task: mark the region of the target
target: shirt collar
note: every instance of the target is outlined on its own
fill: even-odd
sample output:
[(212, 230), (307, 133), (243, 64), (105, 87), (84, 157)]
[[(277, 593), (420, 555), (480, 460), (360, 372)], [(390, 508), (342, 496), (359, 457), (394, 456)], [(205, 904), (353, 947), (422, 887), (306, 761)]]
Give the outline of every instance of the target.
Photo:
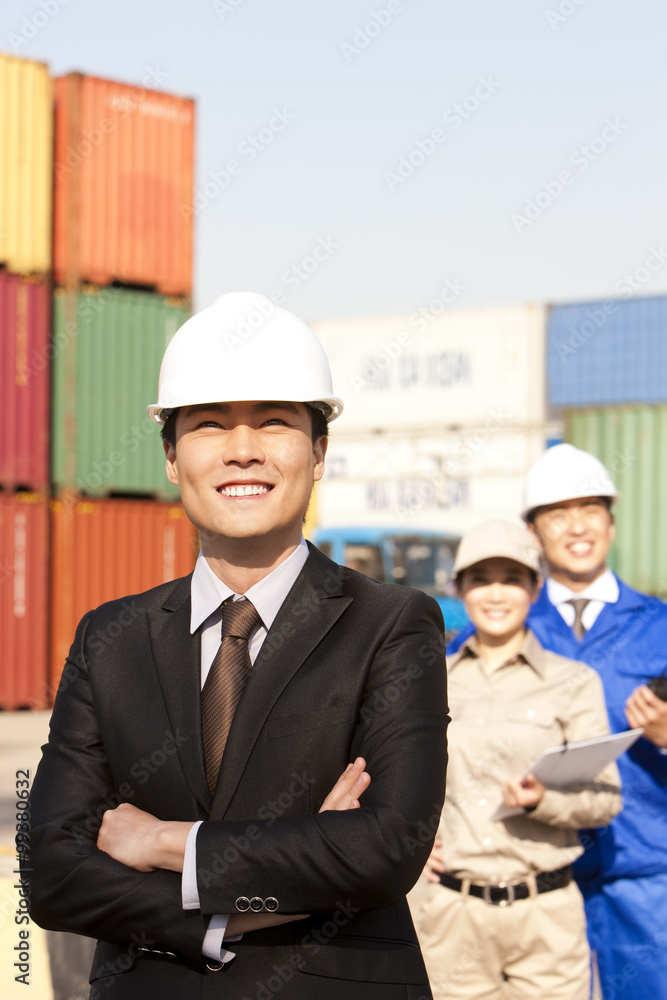
[[(265, 577), (246, 591), (245, 595), (253, 604), (261, 618), (265, 629), (269, 630), (280, 608), (300, 573), (309, 555), (307, 544), (302, 536), (296, 550)], [(234, 593), (212, 570), (202, 552), (200, 552), (191, 581), (191, 611), (190, 632), (194, 633), (211, 615), (219, 609), (221, 604)]]
[(606, 568), (603, 574), (590, 584), (585, 590), (578, 592), (573, 591), (563, 584), (549, 577), (546, 582), (547, 595), (552, 604), (557, 606), (573, 599), (583, 599), (594, 600), (612, 604), (618, 601), (620, 592), (618, 582), (610, 568)]
[[(512, 663), (516, 660), (521, 660), (530, 666), (540, 677), (544, 677), (544, 651), (539, 641), (531, 629), (527, 629), (525, 638), (514, 660), (508, 661)], [(480, 658), (479, 648), (476, 633), (473, 633), (453, 656), (448, 658), (448, 664), (450, 672), (466, 657)]]

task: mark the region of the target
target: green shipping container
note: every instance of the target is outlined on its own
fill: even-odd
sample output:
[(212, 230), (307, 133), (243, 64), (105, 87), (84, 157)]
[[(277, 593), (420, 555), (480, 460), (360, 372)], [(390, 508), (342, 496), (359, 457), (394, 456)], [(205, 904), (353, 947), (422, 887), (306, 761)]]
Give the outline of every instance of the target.
[(631, 586), (667, 599), (667, 517), (664, 512), (667, 495), (667, 404), (656, 406), (642, 405), (609, 407), (564, 411), (566, 440), (578, 447), (591, 452), (601, 459), (609, 470), (622, 496), (615, 507), (617, 537), (613, 545), (610, 561), (612, 568)]
[(187, 302), (141, 291), (85, 286), (79, 291), (56, 290), (54, 303), (52, 467), (53, 480), (58, 488), (73, 488), (89, 496), (129, 495), (152, 495), (167, 500), (178, 496), (178, 489), (167, 482), (159, 429), (148, 417), (145, 406), (155, 401), (160, 363), (166, 344), (190, 314)]

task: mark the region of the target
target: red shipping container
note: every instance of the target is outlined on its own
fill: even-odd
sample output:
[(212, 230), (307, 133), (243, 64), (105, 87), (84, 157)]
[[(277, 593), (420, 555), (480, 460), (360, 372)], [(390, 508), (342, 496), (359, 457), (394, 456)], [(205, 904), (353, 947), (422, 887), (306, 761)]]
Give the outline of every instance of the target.
[(49, 703), (47, 659), (48, 655), (48, 533), (49, 515), (48, 500), (44, 495), (27, 493), (0, 494), (0, 626), (1, 640), (0, 667), (0, 707), (6, 710), (25, 708), (45, 708)]
[(0, 422), (0, 485), (12, 491), (18, 488), (40, 491), (47, 487), (49, 480), (49, 411), (51, 358), (53, 349), (50, 340), (50, 288), (48, 282), (28, 279), (0, 270), (0, 398), (2, 402), (2, 418)]
[(105, 286), (115, 280), (125, 284), (145, 286), (168, 295), (189, 295), (192, 287), (192, 253), (194, 158), (194, 100), (71, 72), (55, 81), (55, 130), (54, 265), (57, 283), (70, 287), (82, 280)]
[(51, 684), (55, 693), (78, 622), (87, 611), (107, 601), (142, 592), (162, 583), (187, 574), (193, 569), (198, 551), (197, 534), (181, 505), (137, 500), (83, 500), (74, 495), (65, 495), (51, 502), (52, 557), (51, 564)]

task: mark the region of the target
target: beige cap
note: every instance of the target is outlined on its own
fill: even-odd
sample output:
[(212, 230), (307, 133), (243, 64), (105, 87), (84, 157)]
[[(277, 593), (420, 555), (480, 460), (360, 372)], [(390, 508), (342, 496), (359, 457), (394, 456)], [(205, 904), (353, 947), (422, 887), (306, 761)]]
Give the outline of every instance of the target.
[(473, 565), (486, 559), (500, 557), (511, 559), (527, 567), (535, 572), (540, 573), (539, 553), (532, 536), (527, 529), (508, 522), (498, 520), (486, 523), (467, 532), (461, 539), (453, 568), (453, 577)]

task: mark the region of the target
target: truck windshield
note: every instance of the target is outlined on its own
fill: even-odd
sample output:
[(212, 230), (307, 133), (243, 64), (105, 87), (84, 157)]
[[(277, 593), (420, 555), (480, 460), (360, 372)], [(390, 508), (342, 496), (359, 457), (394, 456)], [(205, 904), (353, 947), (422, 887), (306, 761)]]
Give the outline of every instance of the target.
[(395, 582), (414, 587), (434, 596), (446, 596), (448, 592), (458, 539), (432, 539), (416, 536), (394, 537), (391, 541), (393, 553), (393, 573)]

